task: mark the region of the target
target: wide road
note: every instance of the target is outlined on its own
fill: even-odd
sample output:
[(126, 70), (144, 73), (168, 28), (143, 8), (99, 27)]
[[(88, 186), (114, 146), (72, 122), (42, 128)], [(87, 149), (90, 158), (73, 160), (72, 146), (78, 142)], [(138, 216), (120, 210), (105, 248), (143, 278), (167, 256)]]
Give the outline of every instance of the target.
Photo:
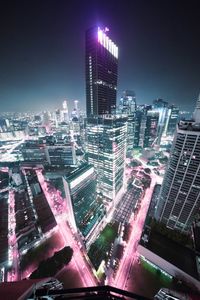
[(19, 279), (19, 275), (18, 256), (19, 258), (18, 249), (18, 244), (16, 240), (15, 229), (16, 225), (15, 212), (15, 195), (14, 190), (10, 187), (9, 193), (8, 208), (8, 245), (9, 251), (8, 249), (9, 258), (8, 260), (11, 265), (10, 270), (7, 275), (7, 281), (15, 281)]
[(13, 157), (11, 153), (21, 144), (25, 141), (25, 138), (21, 139), (23, 140), (18, 141), (11, 146), (8, 150), (7, 149), (5, 154), (2, 154), (1, 161), (13, 161)]
[[(85, 287), (96, 286), (98, 282), (93, 273), (91, 267), (87, 262), (85, 258), (84, 253), (80, 248), (77, 242), (76, 238), (76, 234), (73, 234), (67, 222), (66, 217), (67, 213), (66, 209), (66, 205), (63, 206), (63, 210), (59, 215), (57, 209), (54, 204), (56, 202), (54, 201), (62, 203), (63, 200), (59, 192), (55, 188), (54, 193), (50, 192), (44, 177), (41, 170), (36, 170), (37, 176), (42, 188), (50, 207), (54, 215), (57, 222), (58, 228), (63, 238), (65, 246), (69, 246), (73, 249), (74, 253), (73, 252), (72, 262), (80, 276), (82, 280)], [(60, 202), (59, 200), (60, 197)]]
[(133, 219), (131, 224), (132, 228), (132, 232), (121, 261), (120, 260), (120, 265), (115, 278), (111, 280), (113, 281), (108, 283), (118, 288), (125, 289), (126, 283), (128, 279), (132, 264), (137, 257), (137, 248), (142, 232), (146, 216), (149, 206), (153, 191), (154, 187), (156, 183), (156, 175), (155, 177), (153, 173), (151, 176), (151, 183), (150, 188), (147, 189), (144, 197), (141, 201), (141, 207), (138, 213), (136, 218), (134, 220)]

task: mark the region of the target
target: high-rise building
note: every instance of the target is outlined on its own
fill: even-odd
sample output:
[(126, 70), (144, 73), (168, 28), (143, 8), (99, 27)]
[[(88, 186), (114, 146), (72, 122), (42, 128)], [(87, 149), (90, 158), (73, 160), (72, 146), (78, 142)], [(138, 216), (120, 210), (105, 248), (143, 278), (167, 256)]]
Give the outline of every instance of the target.
[(44, 126), (49, 126), (50, 117), (49, 116), (49, 112), (48, 111), (44, 111), (42, 117), (43, 121), (42, 119), (42, 122)]
[(199, 210), (200, 206), (200, 98), (198, 98), (197, 105), (193, 116), (193, 120), (187, 121), (181, 121), (178, 123), (174, 138), (169, 161), (162, 186), (158, 206), (156, 212), (156, 218), (162, 222), (168, 227), (172, 229), (176, 229), (185, 232), (189, 230), (195, 216)]
[(78, 102), (80, 102), (78, 100), (74, 100), (74, 108), (71, 114), (72, 119), (75, 118), (77, 118), (78, 120), (79, 116)]
[(153, 145), (156, 141), (157, 137), (158, 129), (159, 113), (154, 111), (148, 110), (146, 116), (146, 126), (144, 134), (144, 140), (143, 147), (145, 148), (150, 147), (154, 146)]
[(133, 114), (136, 110), (136, 96), (134, 91), (129, 90), (125, 90), (120, 100), (120, 108), (122, 112), (122, 113), (129, 114)]
[(127, 157), (129, 154), (130, 152), (130, 155), (134, 147), (135, 130), (135, 113), (133, 113), (128, 115), (127, 116), (127, 150), (126, 148)]
[(48, 145), (46, 146), (47, 150), (46, 152), (47, 154), (47, 160), (50, 165), (55, 166), (66, 166), (75, 165), (76, 163), (76, 157), (75, 150), (75, 146), (73, 142), (70, 142), (66, 143), (56, 143), (53, 145)]
[(140, 146), (140, 139), (141, 127), (143, 119), (144, 113), (142, 110), (137, 109), (135, 113), (134, 128), (134, 145), (133, 143), (134, 148), (136, 148)]
[(125, 90), (120, 100), (119, 111), (120, 113), (128, 115), (127, 116), (127, 155), (129, 155), (133, 149), (134, 145), (134, 141), (135, 121), (136, 103), (136, 99), (135, 92), (130, 90)]
[(111, 201), (115, 199), (118, 193), (123, 186), (123, 181), (125, 161), (126, 147), (127, 123), (127, 118), (119, 116), (109, 115), (104, 116), (100, 116), (95, 118), (88, 118), (87, 129), (87, 142), (88, 162), (94, 166), (97, 173), (97, 191), (105, 197)]
[(65, 195), (71, 225), (81, 234), (86, 244), (90, 243), (90, 240), (95, 233), (98, 226), (102, 219), (105, 213), (105, 209), (101, 199), (96, 197), (96, 184), (97, 186), (96, 178), (96, 174), (93, 166), (87, 164), (81, 166), (73, 171), (69, 176), (64, 176), (63, 180)]
[(62, 116), (61, 121), (68, 123), (69, 121), (68, 107), (67, 102), (65, 99), (63, 102), (63, 110), (60, 112), (62, 113), (61, 116), (61, 118)]
[(173, 105), (171, 105), (168, 110), (167, 118), (164, 134), (167, 135), (172, 135), (170, 136), (174, 135), (174, 133), (176, 128), (177, 122), (178, 124), (179, 112), (179, 108)]
[(154, 111), (159, 113), (158, 125), (158, 129), (157, 134), (158, 135), (157, 144), (160, 144), (163, 133), (164, 133), (167, 121), (168, 111), (168, 102), (167, 102), (162, 99), (157, 99), (153, 101), (153, 109)]
[(77, 112), (78, 110), (78, 103), (79, 101), (78, 100), (74, 100), (74, 108)]
[(114, 110), (116, 106), (117, 78), (118, 78), (118, 48), (108, 36), (107, 34), (108, 28), (102, 29), (99, 27), (94, 27), (87, 30), (86, 35), (86, 103), (87, 115), (88, 117), (92, 115), (110, 114)]
[(32, 163), (40, 163), (47, 164), (48, 162), (47, 163), (46, 147), (44, 143), (37, 140), (26, 140), (21, 146), (21, 151), (24, 161)]

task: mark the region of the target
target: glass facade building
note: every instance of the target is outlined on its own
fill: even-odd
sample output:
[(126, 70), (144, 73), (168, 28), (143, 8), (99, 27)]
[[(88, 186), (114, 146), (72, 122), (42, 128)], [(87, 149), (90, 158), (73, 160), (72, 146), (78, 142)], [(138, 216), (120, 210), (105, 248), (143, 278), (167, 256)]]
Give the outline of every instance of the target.
[(76, 164), (76, 160), (75, 147), (73, 143), (69, 143), (67, 144), (57, 144), (49, 146), (47, 146), (47, 160), (50, 165), (55, 166), (67, 166), (74, 165)]
[(69, 211), (71, 212), (71, 217), (72, 223), (75, 227), (81, 234), (86, 242), (89, 237), (99, 223), (102, 219), (104, 215), (104, 207), (100, 199), (97, 199), (96, 182), (96, 174), (93, 166), (87, 164), (76, 169), (68, 176), (63, 178), (65, 192)]
[(173, 105), (171, 106), (170, 106), (168, 110), (168, 114), (167, 118), (165, 134), (168, 135), (174, 135), (175, 129), (176, 131), (176, 126), (178, 122), (179, 116), (179, 108)]
[(158, 129), (159, 113), (157, 112), (151, 111), (147, 111), (146, 118), (146, 126), (144, 134), (144, 141), (143, 146), (144, 148), (149, 147), (151, 147), (156, 140), (158, 135)]
[(120, 102), (119, 109), (120, 113), (127, 115), (127, 155), (129, 155), (133, 149), (134, 145), (134, 134), (135, 130), (136, 108), (136, 99), (135, 92), (130, 90), (125, 90), (120, 100)]
[[(177, 127), (171, 151), (170, 159), (168, 165), (162, 186), (156, 213), (156, 218), (162, 222), (168, 227), (172, 229), (176, 229), (185, 232), (189, 230), (195, 216), (199, 210), (200, 206), (200, 122), (197, 118), (191, 121), (180, 121)], [(197, 115), (200, 116), (200, 108)]]
[(136, 110), (136, 96), (134, 91), (129, 90), (125, 90), (120, 100), (120, 111), (121, 109), (122, 113), (129, 114), (133, 114)]
[(94, 166), (97, 173), (97, 191), (110, 201), (114, 199), (123, 185), (123, 181), (125, 162), (126, 149), (127, 127), (127, 118), (119, 116), (109, 115), (104, 116), (100, 116), (95, 118), (88, 118), (87, 127), (87, 142), (88, 162)]
[(118, 48), (111, 40), (106, 33), (107, 27), (104, 31), (98, 27), (94, 27), (87, 30), (86, 35), (86, 55), (85, 59), (86, 69), (86, 108), (88, 117), (92, 115), (110, 114), (113, 109), (115, 109), (116, 105), (117, 80), (118, 76)]

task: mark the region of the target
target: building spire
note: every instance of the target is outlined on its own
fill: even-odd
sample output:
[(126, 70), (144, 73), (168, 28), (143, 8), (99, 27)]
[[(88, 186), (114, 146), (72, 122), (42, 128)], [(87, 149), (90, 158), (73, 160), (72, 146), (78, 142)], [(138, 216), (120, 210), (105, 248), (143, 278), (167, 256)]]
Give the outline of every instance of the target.
[(193, 117), (195, 122), (200, 123), (200, 93), (199, 96), (197, 100), (195, 109), (193, 115)]

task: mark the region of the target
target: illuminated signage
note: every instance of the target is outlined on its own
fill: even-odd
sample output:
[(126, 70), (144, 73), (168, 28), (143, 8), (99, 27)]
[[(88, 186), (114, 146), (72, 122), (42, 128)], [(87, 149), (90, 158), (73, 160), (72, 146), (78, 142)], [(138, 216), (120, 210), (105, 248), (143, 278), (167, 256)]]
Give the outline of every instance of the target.
[[(103, 30), (98, 27), (98, 42), (111, 53), (114, 57), (118, 58), (118, 48), (112, 41), (105, 33)], [(106, 29), (105, 31), (107, 31)]]

